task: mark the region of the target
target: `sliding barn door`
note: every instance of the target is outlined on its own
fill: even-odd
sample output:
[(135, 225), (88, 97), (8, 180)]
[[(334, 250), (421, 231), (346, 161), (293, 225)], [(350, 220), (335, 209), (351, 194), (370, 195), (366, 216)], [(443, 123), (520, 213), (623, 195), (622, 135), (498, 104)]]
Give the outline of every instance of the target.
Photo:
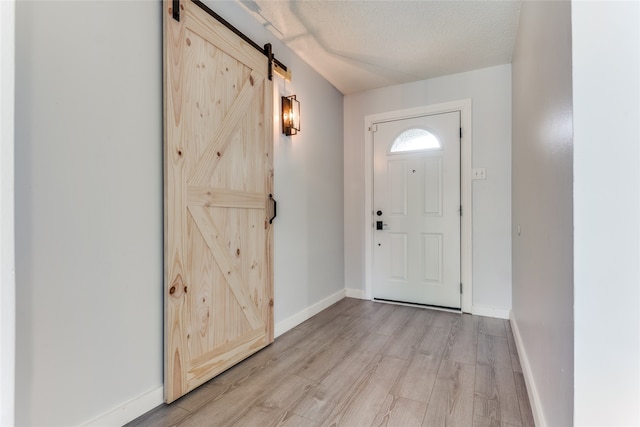
[(190, 0), (181, 0), (179, 21), (173, 18), (173, 1), (164, 2), (164, 112), (165, 134), (164, 152), (165, 208), (165, 401), (171, 402), (264, 347), (273, 341), (272, 227), (269, 222), (273, 170), (272, 165), (272, 82), (267, 78), (268, 62), (265, 56), (233, 34)]

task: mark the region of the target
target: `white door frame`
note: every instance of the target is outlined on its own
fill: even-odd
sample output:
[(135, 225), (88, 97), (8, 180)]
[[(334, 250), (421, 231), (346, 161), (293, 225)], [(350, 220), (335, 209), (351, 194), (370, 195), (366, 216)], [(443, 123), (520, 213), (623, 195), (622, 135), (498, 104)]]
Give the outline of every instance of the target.
[(472, 156), (472, 124), (471, 116), (472, 108), (471, 98), (450, 102), (388, 112), (365, 116), (365, 207), (364, 211), (365, 259), (365, 299), (372, 299), (373, 235), (374, 208), (373, 203), (373, 132), (369, 131), (370, 127), (376, 123), (433, 114), (460, 111), (462, 132), (461, 145), (461, 168), (461, 202), (462, 206), (461, 229), (461, 252), (460, 256), (461, 274), (461, 281), (463, 285), (463, 292), (461, 296), (461, 310), (466, 313), (472, 313), (472, 182), (471, 178)]

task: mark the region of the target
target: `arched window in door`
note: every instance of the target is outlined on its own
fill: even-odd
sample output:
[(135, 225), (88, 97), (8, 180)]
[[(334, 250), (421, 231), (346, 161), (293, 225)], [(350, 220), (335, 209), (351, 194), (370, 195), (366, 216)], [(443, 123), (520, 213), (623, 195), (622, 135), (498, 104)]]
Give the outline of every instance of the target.
[(398, 153), (419, 151), (432, 150), (437, 150), (441, 148), (441, 144), (437, 137), (432, 133), (424, 129), (418, 128), (414, 128), (402, 132), (394, 141), (388, 153)]

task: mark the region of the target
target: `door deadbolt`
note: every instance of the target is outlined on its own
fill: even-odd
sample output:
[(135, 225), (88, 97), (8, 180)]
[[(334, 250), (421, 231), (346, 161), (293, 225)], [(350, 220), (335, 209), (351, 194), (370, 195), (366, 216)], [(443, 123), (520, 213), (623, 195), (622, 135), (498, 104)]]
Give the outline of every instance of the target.
[(381, 216), (382, 214), (382, 212), (383, 211), (379, 210), (376, 212), (377, 216)]

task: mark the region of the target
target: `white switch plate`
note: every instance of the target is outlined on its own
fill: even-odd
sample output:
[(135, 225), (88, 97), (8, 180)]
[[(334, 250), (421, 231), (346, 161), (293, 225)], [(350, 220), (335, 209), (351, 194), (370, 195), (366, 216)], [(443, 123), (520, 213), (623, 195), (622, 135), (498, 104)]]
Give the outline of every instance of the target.
[(484, 168), (474, 168), (472, 171), (472, 178), (475, 180), (482, 180), (486, 179), (486, 169)]

